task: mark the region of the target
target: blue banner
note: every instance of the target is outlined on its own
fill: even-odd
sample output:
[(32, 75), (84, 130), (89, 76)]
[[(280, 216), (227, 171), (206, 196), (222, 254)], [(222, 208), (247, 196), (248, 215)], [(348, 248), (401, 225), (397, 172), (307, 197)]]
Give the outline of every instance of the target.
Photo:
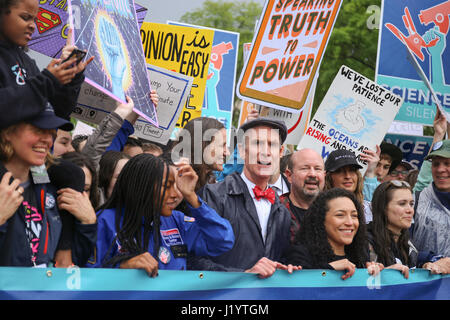
[(93, 299), (104, 300), (112, 299), (119, 300), (258, 300), (402, 300), (450, 300), (450, 276), (431, 275), (427, 270), (410, 270), (409, 279), (405, 279), (398, 270), (383, 270), (378, 277), (370, 277), (365, 269), (358, 269), (352, 277), (346, 280), (340, 279), (343, 273), (330, 270), (302, 270), (289, 274), (285, 271), (278, 271), (270, 278), (260, 279), (254, 274), (245, 273), (193, 271), (168, 271), (160, 270), (157, 278), (150, 278), (144, 270), (135, 270), (75, 268), (62, 269), (58, 268), (41, 269), (37, 268), (4, 268), (0, 269), (0, 299), (65, 300), (89, 300)]
[(407, 47), (412, 51), (436, 93), (440, 103), (444, 110), (450, 110), (450, 81), (449, 77), (450, 63), (450, 49), (446, 44), (448, 40), (450, 5), (450, 0), (405, 0), (401, 1), (391, 0), (383, 0), (383, 7), (378, 54), (376, 82), (404, 98), (404, 103), (394, 120), (419, 123), (432, 126), (436, 110), (436, 106), (429, 91), (412, 65), (407, 59)]
[(386, 134), (384, 141), (395, 145), (400, 148), (403, 154), (403, 160), (408, 162), (417, 169), (420, 169), (425, 157), (429, 151), (433, 141), (433, 137), (427, 136), (416, 136), (397, 134)]

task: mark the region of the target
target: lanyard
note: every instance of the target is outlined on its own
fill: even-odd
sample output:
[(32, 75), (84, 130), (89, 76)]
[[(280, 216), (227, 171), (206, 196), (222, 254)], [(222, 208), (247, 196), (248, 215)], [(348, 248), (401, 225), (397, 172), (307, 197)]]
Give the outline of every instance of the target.
[[(41, 243), (39, 240), (39, 247), (35, 250), (33, 250), (33, 240), (32, 236), (34, 233), (31, 226), (32, 222), (32, 214), (30, 210), (29, 214), (24, 204), (22, 204), (24, 208), (25, 214), (26, 236), (27, 236), (31, 251), (31, 261), (35, 268), (37, 267), (36, 262), (36, 258), (40, 245), (41, 247)], [(41, 229), (43, 226), (43, 221), (45, 218), (45, 203), (44, 201), (45, 197), (45, 193), (44, 189), (41, 189), (40, 197), (41, 203), (42, 214), (41, 215), (42, 220), (41, 225)], [(48, 221), (46, 221), (46, 233), (44, 247), (44, 254), (48, 253), (47, 252), (48, 246), (49, 228)], [(41, 234), (42, 230), (41, 230), (39, 235), (39, 239), (41, 238)], [(28, 218), (26, 217), (28, 213)]]

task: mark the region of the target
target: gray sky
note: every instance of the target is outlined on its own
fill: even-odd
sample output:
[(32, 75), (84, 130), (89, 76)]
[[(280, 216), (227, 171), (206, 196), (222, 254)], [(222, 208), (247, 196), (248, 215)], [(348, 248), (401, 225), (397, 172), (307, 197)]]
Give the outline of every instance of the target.
[[(185, 13), (197, 8), (200, 8), (205, 0), (134, 0), (139, 4), (149, 9), (148, 10), (145, 21), (151, 22), (162, 23), (166, 23), (167, 20), (171, 20), (176, 21)], [(265, 0), (252, 0), (255, 2), (264, 6)], [(250, 2), (251, 0), (241, 0), (243, 1)], [(228, 2), (233, 2), (232, 0), (228, 0)]]

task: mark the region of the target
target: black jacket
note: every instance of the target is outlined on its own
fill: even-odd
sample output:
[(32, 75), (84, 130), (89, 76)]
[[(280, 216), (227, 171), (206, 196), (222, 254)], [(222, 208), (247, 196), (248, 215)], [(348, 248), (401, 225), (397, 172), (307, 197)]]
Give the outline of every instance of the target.
[(34, 60), (27, 55), (22, 48), (10, 43), (0, 39), (0, 129), (5, 128), (11, 125), (34, 117), (42, 111), (49, 101), (54, 109), (57, 116), (68, 119), (76, 103), (81, 85), (84, 80), (84, 76), (81, 72), (68, 85), (62, 85), (46, 68), (41, 72), (38, 68)]
[[(35, 193), (39, 208), (44, 207), (44, 217), (42, 225), (42, 230), (40, 234), (41, 239), (39, 249), (36, 260), (36, 265), (47, 264), (53, 260), (60, 237), (62, 225), (56, 202), (57, 195), (56, 190), (51, 184), (35, 184), (31, 181)], [(25, 218), (25, 214), (22, 204), (15, 213), (4, 224), (0, 226), (0, 266), (33, 266), (31, 259), (31, 249), (26, 235)], [(94, 251), (97, 237), (97, 224), (84, 225), (76, 221), (75, 225), (72, 246), (72, 258), (75, 265), (84, 266)], [(0, 162), (0, 179), (6, 171), (3, 165)], [(43, 204), (41, 199), (45, 199)]]
[(309, 249), (304, 245), (300, 243), (296, 242), (297, 243), (291, 245), (287, 253), (286, 263), (291, 264), (297, 266), (302, 266), (302, 269), (334, 269), (329, 263), (339, 260), (347, 258), (342, 256), (334, 256), (331, 260), (326, 263), (317, 262), (313, 255), (311, 253)]
[(214, 258), (208, 257), (198, 257), (190, 258), (188, 262), (188, 269), (219, 271), (235, 271), (240, 272), (250, 268), (255, 265), (257, 261), (263, 257), (279, 262), (283, 253), (289, 245), (290, 213), (277, 197), (275, 202), (271, 207), (267, 230), (266, 242), (264, 243), (261, 233), (261, 228), (254, 203), (246, 185), (238, 173), (236, 172), (226, 177), (222, 182), (207, 185), (199, 191), (199, 196), (221, 216), (229, 220), (233, 228), (235, 239), (235, 243), (232, 249), (226, 253)]

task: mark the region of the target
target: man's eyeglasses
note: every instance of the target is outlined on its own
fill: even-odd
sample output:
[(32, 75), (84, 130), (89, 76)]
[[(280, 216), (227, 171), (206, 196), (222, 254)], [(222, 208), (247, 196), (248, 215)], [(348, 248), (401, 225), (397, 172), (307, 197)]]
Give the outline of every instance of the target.
[(392, 176), (397, 176), (401, 174), (401, 175), (405, 176), (410, 172), (407, 170), (400, 171), (394, 170), (389, 174)]

